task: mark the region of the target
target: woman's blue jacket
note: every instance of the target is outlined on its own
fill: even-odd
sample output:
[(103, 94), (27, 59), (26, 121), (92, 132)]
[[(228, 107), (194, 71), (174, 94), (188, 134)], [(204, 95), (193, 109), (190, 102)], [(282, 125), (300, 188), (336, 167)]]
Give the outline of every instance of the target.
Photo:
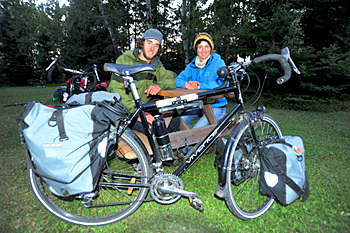
[[(211, 90), (222, 85), (225, 79), (218, 77), (217, 72), (220, 67), (226, 66), (224, 61), (218, 53), (212, 53), (205, 67), (201, 69), (196, 66), (195, 63), (197, 56), (193, 59), (179, 75), (175, 79), (176, 87), (183, 88), (186, 83), (190, 81), (198, 81), (200, 84), (200, 90)], [(212, 105), (213, 108), (222, 107), (228, 103), (225, 97), (223, 97), (215, 100), (215, 101)]]

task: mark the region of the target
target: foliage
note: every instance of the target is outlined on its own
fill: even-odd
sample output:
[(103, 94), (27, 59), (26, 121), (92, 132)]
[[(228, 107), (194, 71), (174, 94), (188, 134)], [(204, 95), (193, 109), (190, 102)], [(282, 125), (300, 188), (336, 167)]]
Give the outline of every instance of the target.
[(304, 31), (304, 39), (306, 44), (311, 44), (317, 50), (321, 50), (321, 49), (337, 42), (341, 45), (339, 46), (346, 51), (349, 51), (349, 44), (350, 40), (349, 35), (350, 20), (349, 15), (350, 2), (346, 0), (317, 0), (313, 1), (301, 0), (290, 1), (295, 7), (303, 11), (303, 17), (301, 21)]
[[(54, 55), (60, 54), (62, 60), (69, 68), (86, 69), (97, 63), (102, 80), (109, 81), (109, 74), (103, 72), (102, 67), (105, 62), (114, 62), (118, 56), (127, 50), (133, 48), (136, 41), (150, 25), (162, 31), (164, 35), (163, 51), (161, 57), (165, 67), (178, 73), (184, 69), (186, 55), (191, 61), (195, 55), (192, 47), (193, 39), (198, 32), (205, 31), (213, 36), (216, 50), (228, 64), (236, 60), (237, 56), (244, 57), (250, 55), (254, 57), (269, 53), (279, 53), (281, 48), (287, 46), (291, 49), (293, 59), (301, 71), (301, 75), (294, 74), (286, 87), (279, 87), (273, 82), (268, 82), (267, 86), (271, 91), (286, 95), (292, 93), (328, 98), (348, 99), (350, 81), (349, 76), (350, 21), (349, 16), (350, 2), (346, 0), (317, 0), (313, 1), (301, 0), (225, 0), (209, 2), (202, 0), (162, 1), (148, 0), (151, 10), (149, 14), (145, 0), (70, 0), (69, 6), (60, 6), (58, 0), (50, 0), (38, 6), (34, 6), (34, 1), (4, 0), (0, 2), (0, 39), (0, 85), (24, 85), (29, 80), (44, 79), (46, 74), (44, 70), (50, 63)], [(257, 67), (257, 74), (264, 77), (267, 72), (269, 78), (274, 80), (282, 74), (278, 64), (271, 63), (261, 68)], [(60, 71), (54, 71), (53, 82), (63, 82), (67, 77)], [(181, 8), (183, 3), (187, 8)], [(183, 44), (183, 38), (187, 44)]]
[(319, 97), (330, 98), (328, 97), (343, 99), (349, 99), (350, 87), (350, 51), (344, 53), (337, 44), (333, 44), (319, 51), (316, 51), (314, 57), (304, 63), (308, 68), (308, 72), (305, 76), (305, 80), (302, 81), (302, 86), (305, 90), (305, 94), (313, 94)]
[[(49, 4), (43, 5), (38, 6), (38, 22), (39, 20), (37, 35), (38, 33), (38, 40), (36, 44), (36, 50), (38, 51), (36, 55), (37, 65), (37, 69), (39, 72), (42, 71), (41, 78), (45, 79), (45, 74), (44, 70), (51, 62), (51, 60), (55, 54), (60, 54), (62, 49), (62, 45), (64, 40), (63, 29), (65, 28), (64, 23), (65, 16), (65, 12), (64, 8), (60, 8), (59, 3), (53, 0), (50, 0)], [(64, 80), (61, 73), (55, 72), (52, 76), (55, 83), (59, 82)]]
[(36, 22), (37, 12), (34, 3), (24, 3), (18, 0), (12, 0), (10, 1), (1, 2), (1, 40), (0, 48), (1, 54), (0, 64), (1, 64), (1, 82), (14, 85), (21, 85), (25, 84), (27, 79), (31, 79), (35, 78), (35, 42), (37, 38), (35, 33), (37, 28), (35, 24), (27, 24), (27, 22)]

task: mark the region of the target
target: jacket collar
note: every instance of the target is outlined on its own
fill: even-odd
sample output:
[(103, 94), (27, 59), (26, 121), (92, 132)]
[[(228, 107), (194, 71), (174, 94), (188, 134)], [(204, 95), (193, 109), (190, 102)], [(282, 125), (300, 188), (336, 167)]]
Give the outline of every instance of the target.
[[(192, 61), (191, 60), (190, 66), (193, 68), (195, 68), (200, 69), (195, 65), (195, 61), (197, 57), (196, 55)], [(213, 61), (214, 57), (213, 54), (210, 54), (210, 57), (206, 64), (203, 68), (204, 68)]]

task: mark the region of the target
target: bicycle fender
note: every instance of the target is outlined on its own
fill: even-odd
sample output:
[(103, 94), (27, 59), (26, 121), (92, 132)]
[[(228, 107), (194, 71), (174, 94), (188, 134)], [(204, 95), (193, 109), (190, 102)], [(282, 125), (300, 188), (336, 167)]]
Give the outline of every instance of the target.
[(235, 139), (237, 135), (241, 130), (244, 127), (245, 123), (241, 121), (242, 122), (236, 123), (236, 125), (230, 134), (226, 144), (225, 146), (224, 153), (223, 155), (224, 159), (221, 165), (222, 169), (219, 169), (219, 183), (215, 193), (218, 197), (223, 198), (226, 196), (226, 193), (227, 171), (229, 156), (230, 155), (232, 150), (234, 150), (235, 146)]

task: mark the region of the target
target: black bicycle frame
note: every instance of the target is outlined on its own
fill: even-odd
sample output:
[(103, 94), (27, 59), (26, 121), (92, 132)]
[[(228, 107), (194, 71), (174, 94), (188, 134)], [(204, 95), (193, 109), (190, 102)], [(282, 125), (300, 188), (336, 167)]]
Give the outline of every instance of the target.
[(186, 160), (173, 172), (174, 175), (179, 176), (183, 175), (205, 152), (215, 141), (225, 130), (229, 127), (233, 120), (233, 116), (244, 106), (240, 103), (238, 103), (224, 118), (211, 132), (202, 142), (196, 145), (189, 155), (186, 156)]
[[(236, 85), (213, 90), (209, 90), (204, 92), (197, 93), (198, 99), (202, 99), (202, 98), (234, 92), (235, 96), (236, 102), (237, 103), (231, 110), (215, 128), (207, 135), (205, 139), (195, 146), (186, 156), (185, 161), (172, 173), (175, 175), (180, 177), (182, 175), (196, 162), (215, 141), (230, 125), (233, 121), (233, 116), (241, 109), (243, 109), (243, 102), (241, 98), (241, 93), (240, 88), (238, 82), (236, 82)], [(135, 101), (136, 110), (132, 116), (127, 121), (131, 122), (139, 115), (141, 119), (142, 124), (150, 145), (152, 149), (156, 163), (160, 163), (161, 161), (160, 155), (158, 154), (155, 143), (153, 139), (153, 134), (146, 119), (145, 112), (157, 109), (156, 102), (150, 102), (142, 105), (140, 100)]]

